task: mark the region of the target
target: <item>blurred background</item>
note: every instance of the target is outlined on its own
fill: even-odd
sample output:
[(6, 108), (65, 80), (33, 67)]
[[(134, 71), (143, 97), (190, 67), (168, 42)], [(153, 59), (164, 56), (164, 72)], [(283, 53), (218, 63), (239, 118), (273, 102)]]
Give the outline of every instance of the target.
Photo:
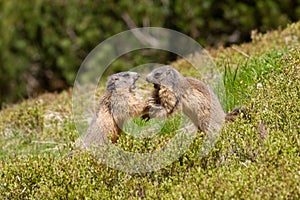
[[(72, 86), (77, 72), (82, 62), (91, 50), (104, 40), (115, 34), (132, 28), (153, 26), (173, 29), (188, 35), (196, 40), (204, 47), (211, 47), (226, 46), (250, 41), (251, 31), (265, 32), (280, 27), (284, 27), (289, 23), (298, 21), (300, 17), (300, 0), (200, 0), (189, 1), (185, 0), (119, 0), (28, 0), (24, 1), (14, 0), (0, 0), (0, 107), (6, 104), (10, 104), (22, 99), (35, 96), (43, 92), (61, 91)], [(112, 73), (129, 69), (133, 66), (149, 62), (166, 63), (177, 58), (172, 54), (148, 51), (134, 52), (124, 56), (114, 62), (108, 73)]]

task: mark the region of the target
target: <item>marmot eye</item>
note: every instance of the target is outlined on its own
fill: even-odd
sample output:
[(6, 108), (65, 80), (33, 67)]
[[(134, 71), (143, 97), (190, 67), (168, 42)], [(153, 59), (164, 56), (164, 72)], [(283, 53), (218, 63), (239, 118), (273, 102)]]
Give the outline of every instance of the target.
[(120, 79), (116, 76), (112, 76), (111, 79), (114, 80), (118, 80)]
[(154, 74), (154, 78), (155, 76), (156, 78), (160, 76), (161, 74), (161, 72), (157, 72)]

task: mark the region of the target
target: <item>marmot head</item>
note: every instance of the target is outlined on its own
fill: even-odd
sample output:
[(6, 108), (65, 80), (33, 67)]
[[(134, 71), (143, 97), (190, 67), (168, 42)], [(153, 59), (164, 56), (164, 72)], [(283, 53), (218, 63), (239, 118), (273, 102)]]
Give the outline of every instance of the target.
[(160, 88), (160, 86), (162, 86), (166, 87), (171, 90), (176, 91), (177, 86), (179, 81), (181, 81), (183, 77), (182, 76), (176, 69), (170, 66), (165, 66), (154, 69), (146, 78), (146, 81), (153, 84), (156, 89)]
[(118, 73), (111, 75), (107, 83), (106, 91), (112, 91), (118, 89), (123, 89), (127, 90), (131, 92), (132, 90), (136, 88), (135, 83), (139, 78), (140, 76), (138, 73), (134, 72), (122, 72)]

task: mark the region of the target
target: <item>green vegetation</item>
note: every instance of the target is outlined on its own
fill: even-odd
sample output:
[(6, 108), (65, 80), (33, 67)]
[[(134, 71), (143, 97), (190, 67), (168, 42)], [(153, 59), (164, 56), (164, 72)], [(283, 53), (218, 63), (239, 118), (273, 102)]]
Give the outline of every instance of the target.
[[(187, 152), (177, 161), (159, 171), (142, 174), (130, 174), (109, 168), (99, 163), (95, 157), (86, 152), (80, 152), (69, 158), (68, 154), (73, 148), (72, 142), (77, 138), (71, 114), (71, 92), (63, 92), (59, 94), (46, 94), (19, 104), (2, 109), (0, 117), (0, 142), (1, 146), (0, 181), (0, 199), (80, 199), (84, 198), (101, 199), (230, 199), (300, 199), (300, 193), (300, 81), (300, 22), (288, 26), (286, 30), (272, 32), (265, 35), (253, 34), (253, 42), (239, 46), (234, 46), (210, 51), (217, 65), (224, 70), (224, 81), (226, 89), (228, 104), (223, 106), (228, 110), (237, 105), (244, 104), (248, 112), (245, 116), (241, 116), (234, 122), (225, 125), (213, 150), (205, 157), (198, 157), (203, 141), (203, 134), (199, 133)], [(138, 152), (147, 152), (154, 149), (174, 134), (178, 117), (166, 124), (158, 141), (154, 143), (146, 139), (135, 141), (127, 135), (123, 133), (117, 145), (126, 150), (132, 150)], [(178, 61), (174, 66), (188, 69), (188, 64)], [(144, 122), (138, 119), (138, 123), (145, 126)]]
[[(300, 2), (295, 0), (258, 0), (254, 1), (236, 0), (225, 1), (213, 0), (189, 1), (184, 0), (140, 1), (125, 0), (113, 1), (100, 0), (96, 1), (91, 0), (87, 1), (77, 0), (66, 1), (56, 0), (28, 0), (22, 3), (17, 0), (0, 0), (0, 73), (0, 108), (3, 103), (10, 103), (23, 97), (34, 96), (41, 92), (48, 91), (60, 91), (67, 88), (73, 84), (76, 72), (83, 60), (95, 46), (104, 40), (116, 34), (131, 28), (152, 26), (170, 28), (181, 32), (190, 36), (204, 45), (218, 45), (238, 43), (250, 40), (250, 31), (257, 28), (261, 33), (279, 26), (285, 27), (289, 23), (294, 22), (300, 19)], [(113, 65), (112, 72), (121, 71), (135, 65), (152, 61), (159, 63), (165, 63), (175, 56), (160, 53), (159, 51), (145, 51), (144, 53), (128, 54)]]

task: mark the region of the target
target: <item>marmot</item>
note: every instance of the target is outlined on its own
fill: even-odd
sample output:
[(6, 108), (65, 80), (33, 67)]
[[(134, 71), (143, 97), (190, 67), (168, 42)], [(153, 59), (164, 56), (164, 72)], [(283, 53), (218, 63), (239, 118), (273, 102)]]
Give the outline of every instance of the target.
[(141, 75), (135, 72), (121, 72), (116, 74), (111, 75), (107, 83), (106, 90), (100, 101), (99, 106), (97, 112), (88, 129), (85, 137), (82, 142), (83, 142), (83, 148), (87, 148), (92, 145), (102, 145), (107, 144), (108, 140), (108, 135), (111, 134), (111, 139), (112, 143), (116, 142), (122, 130), (123, 125), (127, 119), (128, 119), (142, 115), (145, 109), (146, 103), (139, 99), (136, 95), (134, 90), (136, 86), (135, 87), (135, 83)]
[(154, 69), (151, 73), (147, 75), (146, 80), (148, 82), (154, 84), (154, 90), (152, 94), (152, 97), (149, 101), (149, 117), (167, 117), (180, 110), (191, 119), (191, 120), (197, 127), (201, 131), (205, 133), (212, 132), (216, 133), (221, 129), (224, 122), (228, 120), (228, 121), (234, 118), (234, 116), (227, 116), (224, 112), (217, 97), (209, 87), (201, 81), (190, 77), (183, 77), (177, 70), (170, 66), (165, 66)]

